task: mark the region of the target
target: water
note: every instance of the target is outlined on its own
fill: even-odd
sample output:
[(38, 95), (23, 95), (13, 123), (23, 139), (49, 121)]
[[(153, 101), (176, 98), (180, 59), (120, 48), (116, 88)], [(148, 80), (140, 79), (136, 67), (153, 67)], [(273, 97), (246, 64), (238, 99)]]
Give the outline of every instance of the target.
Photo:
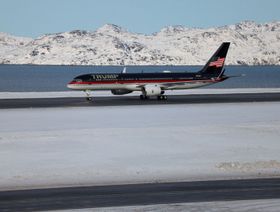
[[(13, 92), (42, 91), (65, 91), (69, 89), (65, 85), (76, 76), (81, 74), (102, 72), (103, 73), (121, 72), (123, 68), (122, 66), (56, 66), (40, 65), (42, 66), (34, 65), (0, 65), (0, 92), (12, 91)], [(209, 86), (204, 88), (280, 88), (280, 66), (227, 66), (225, 74), (231, 76), (244, 74), (247, 76), (241, 77), (237, 77), (231, 78), (221, 83)], [(187, 71), (194, 72), (200, 70), (201, 66), (127, 66), (127, 72), (135, 73), (136, 72), (160, 72), (164, 70), (176, 71), (180, 72)]]

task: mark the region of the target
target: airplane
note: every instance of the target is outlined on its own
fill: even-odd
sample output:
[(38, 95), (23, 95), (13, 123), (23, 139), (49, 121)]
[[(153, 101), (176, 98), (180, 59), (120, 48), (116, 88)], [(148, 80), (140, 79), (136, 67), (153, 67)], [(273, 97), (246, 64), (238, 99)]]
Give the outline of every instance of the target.
[(188, 89), (200, 87), (224, 81), (230, 77), (224, 75), (225, 70), (224, 67), (226, 56), (231, 42), (223, 42), (221, 45), (200, 71), (196, 72), (166, 72), (166, 71), (159, 73), (126, 73), (126, 66), (122, 72), (123, 73), (96, 73), (80, 75), (76, 77), (70, 82), (67, 85), (68, 88), (75, 90), (81, 90), (86, 92), (86, 100), (91, 101), (90, 91), (94, 90), (111, 90), (111, 93), (115, 95), (123, 95), (138, 91), (142, 92), (140, 99), (144, 100), (154, 96), (159, 100), (166, 100), (168, 96), (164, 95), (166, 90)]

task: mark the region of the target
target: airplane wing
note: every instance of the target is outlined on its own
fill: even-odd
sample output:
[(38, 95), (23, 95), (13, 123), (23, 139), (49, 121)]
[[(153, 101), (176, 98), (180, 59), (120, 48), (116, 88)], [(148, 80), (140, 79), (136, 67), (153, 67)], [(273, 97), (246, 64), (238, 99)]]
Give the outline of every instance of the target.
[[(167, 89), (167, 88), (171, 89), (170, 88), (182, 85), (183, 85), (187, 82), (169, 82), (170, 83), (158, 83), (158, 85), (163, 89)], [(137, 85), (138, 88), (143, 88), (148, 84), (140, 84), (142, 85)], [(189, 83), (196, 83), (194, 82), (188, 82)]]

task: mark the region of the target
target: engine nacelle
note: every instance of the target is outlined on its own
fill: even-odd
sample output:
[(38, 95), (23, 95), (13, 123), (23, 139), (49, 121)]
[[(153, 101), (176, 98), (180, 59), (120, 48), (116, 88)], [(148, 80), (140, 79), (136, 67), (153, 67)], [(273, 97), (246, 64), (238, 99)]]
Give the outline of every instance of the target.
[(112, 89), (111, 92), (112, 94), (117, 95), (122, 95), (130, 93), (132, 93), (132, 91), (124, 89)]
[(143, 88), (144, 90), (145, 95), (148, 96), (158, 96), (162, 94), (163, 92), (159, 85), (155, 85), (157, 84), (153, 85), (147, 85)]

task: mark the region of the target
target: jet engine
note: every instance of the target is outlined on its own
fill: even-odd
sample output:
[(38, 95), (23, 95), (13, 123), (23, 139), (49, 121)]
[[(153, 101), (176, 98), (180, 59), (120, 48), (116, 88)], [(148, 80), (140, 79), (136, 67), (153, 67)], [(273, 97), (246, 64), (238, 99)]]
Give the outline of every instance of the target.
[(132, 91), (125, 89), (112, 89), (111, 92), (112, 94), (117, 95), (122, 95), (130, 93), (132, 93)]
[(143, 93), (147, 96), (158, 96), (162, 94), (163, 94), (164, 90), (163, 92), (159, 85), (145, 85), (147, 86), (143, 87)]

